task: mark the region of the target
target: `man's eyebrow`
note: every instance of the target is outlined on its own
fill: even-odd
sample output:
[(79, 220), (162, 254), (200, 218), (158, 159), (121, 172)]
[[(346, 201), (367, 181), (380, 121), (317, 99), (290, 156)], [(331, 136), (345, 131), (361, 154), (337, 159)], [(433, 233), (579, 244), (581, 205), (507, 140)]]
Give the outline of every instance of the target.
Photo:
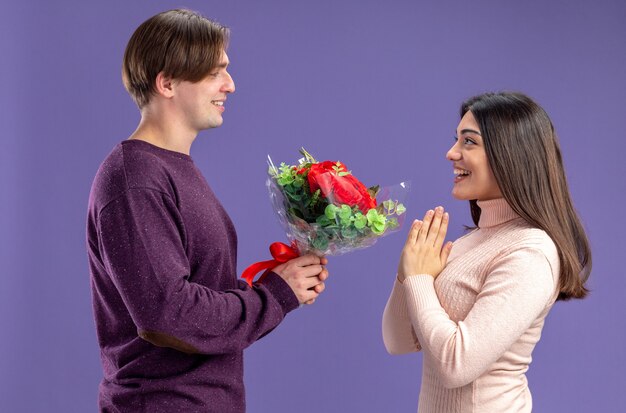
[(460, 134), (468, 133), (472, 133), (481, 136), (480, 132), (472, 129), (464, 129), (460, 131), (462, 133)]
[(229, 62), (222, 62), (212, 67), (211, 70), (213, 70), (226, 69), (229, 64)]

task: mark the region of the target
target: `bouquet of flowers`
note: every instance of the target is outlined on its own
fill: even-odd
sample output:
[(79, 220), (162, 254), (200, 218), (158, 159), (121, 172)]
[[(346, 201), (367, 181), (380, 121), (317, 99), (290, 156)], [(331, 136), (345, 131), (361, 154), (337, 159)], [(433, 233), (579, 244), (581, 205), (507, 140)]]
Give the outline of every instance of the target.
[(303, 148), (300, 151), (303, 156), (298, 165), (289, 165), (282, 163), (277, 168), (268, 156), (270, 167), (269, 167), (267, 184), (274, 209), (286, 231), (287, 236), (300, 254), (311, 253), (318, 255), (337, 255), (373, 245), (380, 237), (398, 230), (404, 221), (405, 206), (400, 202), (408, 192), (410, 186), (406, 182), (390, 187), (382, 188), (375, 186), (368, 188), (355, 177), (342, 162), (334, 161), (319, 162)]

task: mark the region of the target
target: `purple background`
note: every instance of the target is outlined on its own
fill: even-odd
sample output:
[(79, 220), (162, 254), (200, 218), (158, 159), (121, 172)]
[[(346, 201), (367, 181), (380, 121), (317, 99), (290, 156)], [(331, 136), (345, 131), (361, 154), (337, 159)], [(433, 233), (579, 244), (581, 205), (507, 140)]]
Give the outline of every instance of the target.
[[(451, 239), (459, 236), (470, 221), (467, 204), (451, 199), (452, 168), (444, 156), (458, 121), (458, 106), (463, 99), (485, 90), (521, 89), (538, 100), (550, 114), (559, 133), (573, 198), (590, 236), (595, 258), (589, 299), (557, 304), (548, 319), (528, 376), (537, 412), (626, 412), (625, 302), (626, 280), (620, 259), (624, 257), (624, 118), (626, 106), (626, 3), (622, 1), (498, 1), (450, 2), (326, 0), (310, 1), (25, 1), (3, 1), (0, 31), (0, 122), (2, 126), (0, 228), (0, 412), (95, 412), (97, 385), (102, 375), (92, 313), (84, 235), (87, 195), (97, 167), (113, 146), (132, 132), (140, 117), (119, 78), (122, 53), (130, 34), (143, 20), (162, 10), (185, 5), (232, 27), (232, 39), (229, 51), (237, 92), (229, 99), (223, 128), (200, 134), (191, 153), (231, 215), (240, 235), (239, 272), (250, 262), (267, 259), (267, 245), (284, 237), (271, 210), (264, 184), (267, 153), (276, 161), (295, 162), (301, 144), (320, 159), (342, 159), (365, 184), (393, 184), (410, 178), (414, 185), (408, 201), (409, 217), (418, 217), (427, 209), (442, 203), (452, 213)], [(389, 356), (383, 347), (380, 325), (406, 228), (370, 249), (331, 259), (328, 290), (315, 305), (293, 312), (277, 330), (246, 351), (247, 398), (250, 412), (415, 412), (421, 373), (421, 355)]]

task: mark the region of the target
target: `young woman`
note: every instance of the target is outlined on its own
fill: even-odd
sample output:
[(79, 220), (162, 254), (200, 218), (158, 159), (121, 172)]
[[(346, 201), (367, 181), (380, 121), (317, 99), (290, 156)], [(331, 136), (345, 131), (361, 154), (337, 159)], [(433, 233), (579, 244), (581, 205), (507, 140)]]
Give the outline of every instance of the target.
[(591, 252), (586, 235), (572, 204), (565, 176), (559, 147), (552, 123), (544, 110), (527, 96), (517, 93), (488, 93), (470, 99), (462, 105), (456, 141), (447, 154), (455, 173), (453, 197), (468, 201), (476, 228), (453, 243), (444, 244), (449, 218), (441, 206), (428, 211), (422, 221), (416, 220), (411, 227), (398, 267), (397, 277), (383, 316), (383, 337), (387, 350), (393, 355), (423, 350), (424, 356), (422, 381), (418, 411), (431, 413), (472, 412), (531, 412), (532, 401), (525, 374), (531, 360), (531, 354), (540, 337), (545, 318), (555, 301), (586, 297), (587, 291), (584, 285), (591, 271)]

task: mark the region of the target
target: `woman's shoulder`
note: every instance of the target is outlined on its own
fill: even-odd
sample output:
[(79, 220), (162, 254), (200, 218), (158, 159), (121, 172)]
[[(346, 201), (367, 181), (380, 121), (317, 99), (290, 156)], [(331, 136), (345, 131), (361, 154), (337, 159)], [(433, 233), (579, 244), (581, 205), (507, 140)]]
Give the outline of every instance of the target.
[(505, 232), (501, 235), (503, 243), (503, 247), (500, 253), (500, 257), (506, 256), (515, 252), (526, 250), (533, 250), (542, 254), (554, 268), (558, 268), (559, 259), (558, 248), (546, 231), (532, 226), (520, 218), (511, 223)]
[(517, 247), (524, 247), (551, 250), (556, 250), (556, 246), (551, 238), (546, 231), (532, 226), (520, 218), (520, 219), (513, 223), (509, 229), (512, 240), (512, 244)]

